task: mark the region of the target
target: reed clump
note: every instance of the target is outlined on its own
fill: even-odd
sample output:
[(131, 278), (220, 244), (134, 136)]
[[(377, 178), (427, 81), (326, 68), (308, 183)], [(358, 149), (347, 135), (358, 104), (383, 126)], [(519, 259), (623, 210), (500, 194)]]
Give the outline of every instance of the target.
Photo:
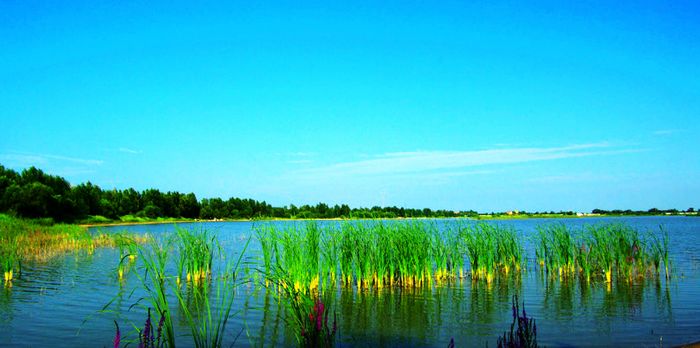
[[(495, 278), (520, 274), (525, 264), (523, 238), (511, 227), (488, 223), (462, 224), (452, 228), (440, 229), (435, 222), (416, 221), (396, 222), (380, 222), (344, 221), (320, 226), (315, 222), (283, 228), (271, 224), (257, 227), (256, 234), (262, 249), (262, 261), (267, 286), (274, 277), (278, 287), (290, 287), (304, 293), (310, 293), (325, 287), (337, 285), (361, 290), (391, 287), (420, 287), (465, 278), (465, 271), (475, 280), (483, 280), (490, 284)], [(535, 255), (538, 265), (550, 275), (561, 278), (578, 276), (587, 281), (602, 279), (610, 283), (614, 274), (619, 279), (631, 280), (647, 276), (659, 276), (662, 270), (669, 276), (670, 269), (668, 233), (659, 238), (651, 234), (643, 235), (633, 228), (622, 224), (601, 224), (575, 229), (562, 224), (551, 224), (538, 227)]]
[(523, 262), (523, 249), (520, 241), (514, 229), (499, 225), (495, 225), (484, 223), (479, 224), (463, 226), (458, 230), (464, 245), (469, 260), (472, 279), (484, 279), (489, 283), (493, 281), (496, 276), (500, 274), (507, 275), (512, 272), (519, 273), (521, 270)]
[(219, 249), (217, 239), (206, 230), (196, 231), (180, 228), (176, 228), (176, 241), (180, 256), (178, 264), (178, 271), (181, 273), (175, 278), (178, 285), (181, 281), (181, 275), (184, 271), (186, 281), (198, 284), (210, 278), (211, 274), (212, 262), (215, 251)]
[(618, 280), (626, 280), (630, 281), (649, 276), (656, 277), (660, 276), (660, 270), (663, 264), (666, 278), (670, 277), (669, 242), (668, 234), (664, 234), (661, 238), (651, 234), (644, 236), (635, 229), (625, 224), (599, 224), (576, 229), (560, 224), (553, 224), (539, 227), (539, 238), (536, 251), (536, 255), (539, 265), (551, 275), (558, 275), (560, 278), (578, 276), (587, 281), (594, 279), (601, 279), (608, 283), (612, 283), (614, 275)]
[(514, 230), (486, 224), (480, 224), (441, 231), (434, 222), (353, 222), (345, 221), (320, 227), (314, 222), (282, 229), (274, 225), (259, 226), (256, 232), (262, 251), (262, 261), (267, 285), (274, 279), (276, 285), (283, 288), (291, 287), (304, 293), (310, 293), (326, 286), (343, 286), (360, 290), (390, 287), (421, 287), (463, 278), (465, 273), (465, 255), (469, 256), (474, 277), (492, 280), (496, 273), (506, 274), (520, 271), (522, 262), (522, 248)]

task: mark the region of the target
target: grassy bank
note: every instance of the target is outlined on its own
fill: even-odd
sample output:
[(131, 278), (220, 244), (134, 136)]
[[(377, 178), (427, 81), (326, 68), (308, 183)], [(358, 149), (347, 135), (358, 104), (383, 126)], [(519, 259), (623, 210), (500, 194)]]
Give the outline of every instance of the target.
[(84, 227), (76, 225), (62, 224), (52, 224), (46, 220), (26, 220), (0, 214), (0, 269), (3, 273), (3, 277), (6, 282), (11, 281), (21, 270), (22, 263), (29, 261), (43, 261), (68, 252), (83, 252), (92, 253), (97, 247), (115, 247), (116, 236), (102, 233), (91, 233)]

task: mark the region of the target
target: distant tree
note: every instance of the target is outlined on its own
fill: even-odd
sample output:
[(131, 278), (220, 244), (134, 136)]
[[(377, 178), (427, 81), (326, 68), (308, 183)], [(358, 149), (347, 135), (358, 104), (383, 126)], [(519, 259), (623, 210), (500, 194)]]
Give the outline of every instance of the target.
[(150, 205), (161, 208), (164, 204), (163, 203), (163, 194), (159, 190), (155, 189), (146, 189), (141, 195), (141, 199), (144, 211), (146, 206)]
[(111, 219), (116, 219), (120, 216), (118, 216), (118, 211), (116, 207), (114, 202), (106, 198), (101, 198), (99, 201), (99, 208), (101, 215), (102, 215)]
[(160, 208), (159, 207), (152, 204), (147, 204), (144, 208), (140, 213), (142, 215), (149, 218), (154, 219), (162, 216), (162, 212)]
[(195, 218), (199, 216), (200, 212), (200, 206), (194, 193), (188, 193), (180, 198), (179, 205), (179, 210), (182, 217), (187, 218)]
[(88, 181), (89, 182), (75, 186), (71, 189), (70, 194), (75, 205), (75, 212), (78, 217), (83, 217), (89, 215), (102, 215), (100, 201), (102, 198), (102, 190), (97, 186)]
[(15, 204), (15, 211), (21, 216), (34, 218), (47, 217), (51, 216), (51, 210), (57, 203), (53, 195), (54, 191), (48, 186), (39, 182), (32, 182), (18, 189), (14, 198)]
[(142, 210), (141, 198), (141, 194), (132, 188), (121, 191), (121, 205), (120, 214), (124, 215), (131, 214), (135, 214), (141, 210)]

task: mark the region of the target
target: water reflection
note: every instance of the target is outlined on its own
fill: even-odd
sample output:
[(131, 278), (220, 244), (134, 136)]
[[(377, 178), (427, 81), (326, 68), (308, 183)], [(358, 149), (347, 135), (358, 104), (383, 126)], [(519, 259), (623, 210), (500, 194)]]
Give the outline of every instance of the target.
[[(512, 296), (518, 294), (522, 300), (527, 297), (526, 307), (530, 315), (534, 315), (549, 335), (542, 340), (555, 345), (572, 344), (571, 330), (578, 330), (577, 324), (593, 332), (608, 333), (597, 338), (599, 344), (609, 344), (617, 332), (613, 329), (617, 323), (638, 320), (646, 315), (662, 321), (672, 321), (671, 292), (667, 283), (660, 281), (619, 282), (609, 287), (605, 284), (582, 282), (575, 278), (565, 279), (546, 278), (528, 282), (523, 276), (501, 277), (492, 283), (468, 280), (431, 287), (403, 289), (399, 288), (363, 291), (342, 288), (323, 300), (338, 314), (340, 345), (399, 346), (444, 346), (453, 338), (461, 345), (475, 345), (494, 344), (497, 336), (509, 328)], [(294, 344), (294, 331), (285, 329), (285, 306), (271, 291), (262, 295), (261, 322), (257, 337), (266, 337), (264, 345)], [(255, 346), (263, 345), (262, 339)]]

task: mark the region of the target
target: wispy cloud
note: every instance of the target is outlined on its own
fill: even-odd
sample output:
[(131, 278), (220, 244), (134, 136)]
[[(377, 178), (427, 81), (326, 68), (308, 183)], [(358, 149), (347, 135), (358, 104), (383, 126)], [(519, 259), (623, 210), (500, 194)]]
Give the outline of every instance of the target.
[(304, 164), (311, 163), (314, 161), (307, 159), (302, 159), (298, 160), (288, 160), (287, 163), (292, 164)]
[(592, 182), (611, 181), (619, 179), (618, 176), (606, 174), (589, 172), (584, 172), (582, 173), (573, 173), (535, 177), (531, 178), (525, 181), (532, 183), (549, 184), (568, 184), (586, 182)]
[(103, 164), (103, 160), (88, 159), (48, 154), (38, 154), (28, 153), (14, 152), (10, 153), (0, 154), (0, 160), (22, 166), (43, 165), (56, 161), (60, 162), (77, 164), (94, 166)]
[(305, 164), (314, 163), (314, 158), (318, 155), (313, 152), (290, 152), (288, 153), (280, 153), (279, 155), (285, 158), (285, 162), (289, 164)]
[(117, 150), (120, 152), (131, 154), (141, 154), (142, 152), (143, 151), (137, 150), (136, 150), (124, 147), (121, 147)]
[(654, 135), (661, 136), (666, 136), (674, 134), (680, 132), (680, 130), (676, 129), (663, 129), (661, 130), (657, 130), (651, 133)]
[(322, 167), (298, 170), (298, 173), (303, 175), (327, 177), (418, 173), (441, 172), (449, 171), (441, 175), (449, 175), (449, 172), (457, 169), (496, 164), (504, 164), (551, 160), (589, 156), (606, 155), (639, 151), (638, 149), (625, 149), (614, 147), (607, 142), (553, 147), (502, 148), (470, 151), (423, 151), (386, 153), (370, 159), (337, 163)]
[(293, 153), (288, 153), (289, 156), (294, 157), (309, 157), (314, 156), (317, 154), (313, 152), (291, 152)]
[(52, 174), (67, 177), (79, 175), (95, 173), (97, 168), (105, 162), (101, 160), (80, 158), (50, 154), (40, 154), (20, 152), (0, 153), (0, 163), (10, 168), (26, 168), (31, 166), (35, 166)]

